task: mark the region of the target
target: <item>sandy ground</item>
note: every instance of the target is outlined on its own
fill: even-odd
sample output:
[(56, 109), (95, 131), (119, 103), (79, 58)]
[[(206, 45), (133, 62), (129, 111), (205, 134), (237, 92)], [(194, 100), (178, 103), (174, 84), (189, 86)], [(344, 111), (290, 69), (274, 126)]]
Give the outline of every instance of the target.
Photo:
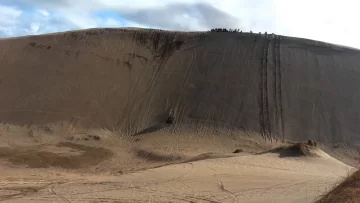
[(351, 168), (330, 159), (318, 158), (280, 158), (275, 155), (265, 154), (267, 155), (241, 155), (237, 157), (205, 160), (161, 167), (118, 176), (64, 173), (60, 172), (25, 171), (21, 170), (7, 174), (2, 174), (1, 183), (1, 201), (6, 202), (312, 202), (317, 196), (322, 194), (328, 189), (349, 173)]
[[(95, 132), (62, 136), (55, 134), (49, 134), (50, 129), (20, 127), (11, 125), (1, 125), (2, 131), (0, 153), (0, 201), (6, 202), (170, 202), (311, 202), (353, 171), (354, 168), (350, 167), (331, 157), (319, 149), (315, 150), (318, 157), (309, 157), (294, 155), (289, 156), (277, 153), (258, 153), (280, 144), (267, 144), (254, 136), (239, 135), (228, 140), (218, 136), (206, 137), (186, 135), (181, 135), (181, 139), (164, 131), (149, 134), (135, 138), (131, 137), (110, 136), (108, 132), (97, 132), (98, 138), (90, 138), (89, 134), (95, 135)], [(241, 153), (231, 153), (238, 148), (243, 149)]]

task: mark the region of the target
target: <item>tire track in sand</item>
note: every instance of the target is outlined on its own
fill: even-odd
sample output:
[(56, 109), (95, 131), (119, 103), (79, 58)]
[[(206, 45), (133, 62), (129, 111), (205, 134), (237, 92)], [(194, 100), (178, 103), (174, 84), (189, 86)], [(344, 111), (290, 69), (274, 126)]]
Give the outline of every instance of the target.
[(229, 194), (234, 200), (234, 202), (239, 203), (239, 200), (235, 194), (235, 193), (232, 192), (226, 189), (223, 183), (218, 177), (218, 171), (216, 169), (206, 165), (204, 165), (204, 166), (213, 171), (214, 171), (214, 174), (213, 175), (218, 182), (218, 185), (221, 191), (222, 191)]

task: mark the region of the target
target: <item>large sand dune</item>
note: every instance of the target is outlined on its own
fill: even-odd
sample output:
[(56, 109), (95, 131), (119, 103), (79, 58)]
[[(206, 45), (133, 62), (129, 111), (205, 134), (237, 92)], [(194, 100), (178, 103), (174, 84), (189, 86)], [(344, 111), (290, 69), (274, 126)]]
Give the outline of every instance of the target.
[(357, 135), (360, 131), (358, 102), (360, 98), (358, 91), (360, 52), (356, 50), (309, 40), (270, 35), (264, 35), (244, 33), (199, 33), (165, 32), (153, 30), (97, 29), (0, 40), (0, 57), (1, 61), (0, 74), (0, 120), (14, 124), (48, 124), (66, 121), (79, 126), (117, 130), (127, 134), (134, 134), (152, 126), (163, 123), (171, 112), (175, 115), (177, 129), (196, 131), (207, 130), (205, 126), (225, 129), (254, 131), (263, 135), (293, 140), (313, 139), (323, 142), (345, 142), (357, 140)]
[[(357, 147), (360, 116), (359, 100), (360, 52), (354, 49), (303, 39), (272, 35), (246, 33), (174, 32), (139, 29), (92, 29), (86, 30), (18, 38), (0, 39), (0, 200), (11, 202), (46, 202), (50, 201), (67, 202), (244, 202), (310, 202), (354, 169), (333, 158), (318, 148), (311, 148), (316, 156), (310, 157), (303, 154), (288, 155), (283, 148), (272, 149), (295, 141), (316, 140), (322, 149), (344, 162), (356, 167), (359, 155)], [(170, 115), (176, 119), (173, 124), (165, 123)], [(231, 153), (236, 149), (240, 154)]]

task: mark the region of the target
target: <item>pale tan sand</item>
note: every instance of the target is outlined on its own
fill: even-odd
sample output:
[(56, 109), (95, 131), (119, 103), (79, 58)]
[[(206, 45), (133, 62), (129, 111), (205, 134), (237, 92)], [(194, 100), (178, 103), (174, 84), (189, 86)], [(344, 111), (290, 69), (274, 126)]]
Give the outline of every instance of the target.
[[(164, 132), (151, 133), (137, 141), (130, 138), (112, 135), (107, 131), (96, 132), (102, 140), (72, 140), (76, 145), (58, 143), (69, 143), (69, 137), (33, 130), (32, 136), (27, 135), (28, 128), (6, 125), (1, 129), (8, 129), (7, 133), (0, 137), (1, 144), (0, 151), (0, 200), (6, 202), (157, 202), (311, 202), (317, 197), (339, 182), (341, 178), (351, 173), (354, 169), (331, 157), (319, 149), (314, 148), (311, 153), (318, 155), (314, 157), (301, 156), (295, 152), (288, 156), (284, 156), (278, 153), (259, 153), (281, 144), (274, 143), (270, 145), (255, 136), (250, 136), (239, 134), (225, 138), (218, 136), (197, 137), (193, 135), (182, 134), (178, 136), (170, 133)], [(237, 154), (231, 152), (240, 147), (245, 151)], [(10, 150), (11, 154), (7, 155), (5, 149)], [(102, 156), (103, 160), (97, 160), (97, 156)], [(86, 153), (90, 153), (90, 160)], [(107, 154), (107, 149), (112, 155)], [(78, 161), (74, 164), (71, 160)], [(87, 133), (95, 134), (95, 131)]]
[[(100, 201), (107, 202), (280, 202), (311, 202), (319, 195), (323, 194), (327, 189), (349, 173), (353, 169), (331, 158), (320, 157), (316, 158), (280, 158), (274, 154), (265, 154), (261, 155), (241, 155), (231, 158), (213, 159), (167, 166), (119, 176), (89, 175), (72, 174), (59, 172), (57, 175), (44, 173), (39, 173), (37, 178), (23, 173), (19, 176), (10, 175), (11, 179), (3, 177), (1, 183), (2, 192), (9, 194), (14, 191), (20, 193), (20, 188), (28, 188), (29, 192), (19, 195), (15, 199), (3, 198), (4, 202), (96, 202)], [(9, 188), (5, 192), (4, 188)]]

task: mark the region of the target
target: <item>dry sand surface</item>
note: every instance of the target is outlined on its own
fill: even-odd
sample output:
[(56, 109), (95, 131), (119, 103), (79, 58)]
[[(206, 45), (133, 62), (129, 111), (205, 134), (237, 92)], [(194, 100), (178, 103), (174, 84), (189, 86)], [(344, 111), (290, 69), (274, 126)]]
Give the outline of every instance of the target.
[[(354, 49), (309, 40), (273, 35), (264, 35), (245, 33), (172, 32), (140, 29), (92, 29), (78, 31), (0, 40), (0, 201), (9, 202), (243, 202), (312, 202), (342, 179), (352, 173), (359, 162), (359, 133), (360, 97), (358, 93), (360, 52)], [(292, 142), (303, 142), (309, 139), (317, 140), (317, 147), (304, 144), (294, 146)], [(173, 125), (165, 122), (169, 116), (175, 118)]]
[[(72, 141), (68, 138), (42, 132), (38, 129), (33, 131), (31, 136), (24, 132), (29, 130), (22, 127), (3, 125), (2, 130), (0, 153), (1, 164), (0, 183), (0, 201), (5, 202), (163, 202), (311, 202), (353, 171), (352, 167), (346, 165), (328, 155), (317, 148), (311, 148), (313, 156), (304, 156), (299, 151), (269, 150), (277, 144), (270, 145), (259, 139), (241, 134), (230, 136), (228, 141), (220, 141), (219, 135), (198, 137), (191, 135), (182, 134), (182, 139), (178, 136), (165, 131), (151, 134), (136, 139), (117, 136), (106, 132), (97, 132), (100, 140), (84, 140)], [(235, 148), (243, 145), (241, 152), (233, 154)]]

